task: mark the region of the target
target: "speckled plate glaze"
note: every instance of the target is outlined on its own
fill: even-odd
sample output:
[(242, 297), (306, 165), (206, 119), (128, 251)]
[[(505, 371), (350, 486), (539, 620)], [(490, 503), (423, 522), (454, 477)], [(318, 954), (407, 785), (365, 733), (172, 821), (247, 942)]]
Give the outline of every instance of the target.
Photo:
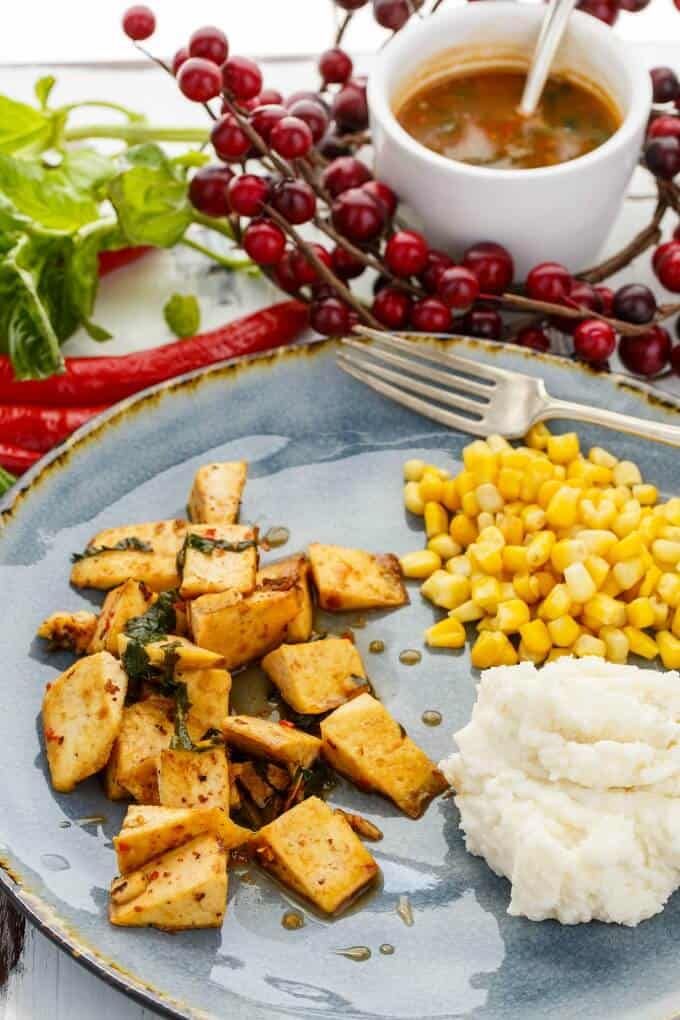
[[(410, 1020), (640, 1017), (661, 1020), (680, 1010), (680, 972), (676, 963), (680, 897), (675, 896), (661, 915), (632, 930), (596, 924), (567, 929), (551, 922), (536, 924), (506, 916), (508, 885), (465, 851), (453, 800), (438, 799), (420, 822), (403, 818), (388, 803), (340, 784), (331, 801), (366, 815), (385, 831), (374, 850), (383, 875), (379, 890), (339, 920), (326, 921), (303, 907), (305, 927), (288, 932), (280, 922), (291, 901), (282, 889), (255, 872), (232, 877), (227, 918), (222, 930), (178, 934), (110, 928), (106, 918), (107, 888), (116, 868), (111, 842), (125, 809), (106, 801), (96, 780), (87, 781), (71, 796), (56, 795), (48, 784), (38, 717), (44, 684), (71, 660), (49, 655), (33, 635), (40, 620), (53, 609), (88, 607), (96, 599), (68, 587), (69, 556), (103, 526), (182, 515), (192, 472), (205, 460), (245, 457), (252, 464), (242, 517), (266, 527), (283, 524), (291, 529), (290, 553), (314, 539), (400, 553), (422, 544), (418, 524), (405, 515), (401, 501), (403, 459), (421, 455), (454, 469), (467, 438), (435, 426), (368, 391), (334, 367), (335, 345), (326, 343), (226, 366), (168, 385), (113, 410), (33, 469), (22, 490), (8, 495), (0, 535), (1, 633), (0, 794), (0, 875), (7, 889), (43, 930), (101, 976), (147, 1004), (170, 1015), (269, 1020), (343, 1017), (349, 1020)], [(414, 588), (412, 605), (398, 612), (371, 614), (355, 636), (380, 699), (436, 761), (451, 750), (451, 734), (469, 718), (476, 684), (467, 653), (424, 651), (421, 663), (408, 667), (398, 661), (401, 650), (422, 647), (422, 633), (433, 613)], [(553, 394), (653, 419), (680, 422), (678, 408), (622, 381), (512, 348), (457, 341), (467, 355), (544, 377)], [(663, 488), (678, 488), (678, 451), (590, 428), (581, 428), (585, 443), (609, 444), (619, 456), (640, 462), (650, 480)], [(371, 958), (358, 963), (336, 952), (356, 945), (370, 948)], [(400, 896), (409, 897), (414, 924), (406, 926), (396, 911)], [(443, 713), (442, 726), (427, 727), (420, 717), (429, 708)], [(339, 633), (356, 619), (351, 614), (331, 622)], [(374, 638), (386, 642), (382, 655), (367, 651)], [(380, 952), (384, 943), (395, 947), (392, 956)]]

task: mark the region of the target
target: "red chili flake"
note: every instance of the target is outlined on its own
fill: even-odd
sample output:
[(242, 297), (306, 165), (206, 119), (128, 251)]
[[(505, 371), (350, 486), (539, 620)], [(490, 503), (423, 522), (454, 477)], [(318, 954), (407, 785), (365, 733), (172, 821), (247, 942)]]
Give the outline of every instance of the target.
[(291, 729), (295, 729), (297, 728), (292, 721), (283, 719), (279, 721), (279, 725), (286, 728)]
[(50, 727), (45, 728), (45, 738), (50, 741), (56, 741), (63, 742), (63, 737), (61, 737)]
[(149, 876), (149, 881), (154, 881), (158, 878), (160, 873), (157, 870), (152, 872)]
[(117, 848), (119, 851), (124, 853), (130, 851), (130, 845), (122, 841), (118, 840), (117, 844)]
[(211, 538), (211, 539), (216, 537), (216, 529), (212, 528), (205, 531), (205, 537)]
[(354, 633), (350, 628), (340, 634), (340, 638), (346, 639), (355, 644), (355, 637)]
[(135, 912), (142, 912), (143, 908), (140, 906), (135, 906), (134, 908)]
[(120, 687), (115, 684), (109, 679), (108, 679), (105, 685), (105, 691), (110, 694), (115, 694), (120, 691)]
[(46, 685), (46, 690), (49, 691), (52, 687), (52, 682), (48, 682)]

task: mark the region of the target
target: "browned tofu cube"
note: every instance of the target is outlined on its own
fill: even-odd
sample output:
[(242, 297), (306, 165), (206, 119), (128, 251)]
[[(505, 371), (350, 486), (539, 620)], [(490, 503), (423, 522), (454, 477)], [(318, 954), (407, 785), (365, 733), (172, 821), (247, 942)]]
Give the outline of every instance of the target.
[(230, 805), (229, 767), (223, 746), (203, 751), (165, 749), (161, 752), (157, 761), (157, 780), (160, 805), (167, 807), (218, 807), (228, 813)]
[(167, 930), (220, 927), (226, 910), (227, 886), (227, 856), (217, 835), (205, 833), (149, 861), (141, 868), (113, 881), (111, 887), (109, 917), (112, 924), (123, 926), (153, 926)]
[(297, 614), (287, 625), (284, 637), (287, 642), (301, 642), (308, 641), (312, 634), (313, 628), (313, 604), (309, 580), (310, 570), (309, 562), (306, 556), (299, 554), (280, 561), (264, 565), (257, 573), (257, 585), (264, 585), (269, 582), (286, 584), (287, 581), (292, 580), (299, 594), (299, 608)]
[(130, 579), (111, 591), (106, 595), (90, 645), (90, 652), (105, 650), (114, 655), (118, 655), (118, 636), (123, 632), (128, 621), (145, 613), (153, 602), (154, 594), (144, 583)]
[(120, 833), (113, 840), (120, 875), (124, 875), (141, 867), (151, 859), (206, 832), (212, 833), (219, 838), (226, 851), (246, 842), (252, 835), (252, 831), (242, 827), (231, 821), (221, 809), (215, 807), (181, 808), (177, 809), (159, 806), (148, 806), (136, 805), (128, 808)]
[(336, 813), (323, 801), (316, 797), (310, 797), (259, 830), (253, 840), (257, 862), (295, 892), (309, 900), (326, 914), (337, 914), (352, 902), (374, 882), (378, 874), (378, 867), (374, 858), (361, 842), (344, 817)]
[(179, 579), (176, 563), (177, 556), (183, 544), (188, 522), (180, 520), (168, 520), (107, 529), (94, 536), (90, 541), (83, 557), (73, 564), (70, 580), (75, 587), (89, 587), (106, 590), (116, 587), (131, 578), (143, 582), (156, 593), (179, 586)]
[(319, 605), (326, 610), (335, 611), (394, 607), (406, 604), (409, 600), (403, 582), (398, 558), (390, 554), (374, 554), (356, 549), (313, 543), (309, 547), (309, 552), (313, 576), (319, 599)]
[(262, 661), (262, 667), (278, 689), (286, 702), (297, 712), (304, 714), (320, 714), (335, 708), (366, 690), (368, 683), (360, 655), (353, 643), (348, 639), (333, 637), (303, 644), (283, 645), (268, 654)]
[(249, 597), (233, 591), (201, 596), (189, 604), (191, 628), (194, 640), (200, 646), (220, 654), (227, 669), (234, 669), (258, 658), (282, 642), (287, 625), (297, 614), (299, 605), (297, 588), (293, 587), (282, 590), (265, 587), (257, 589)]
[(157, 762), (160, 752), (169, 747), (174, 733), (174, 704), (172, 700), (158, 696), (153, 696), (125, 708), (122, 723), (109, 768), (110, 774), (106, 784), (126, 789), (140, 804), (158, 804)]
[(105, 766), (120, 730), (127, 688), (127, 676), (116, 659), (108, 653), (102, 652), (80, 660), (47, 686), (42, 705), (43, 730), (52, 783), (55, 789), (61, 792), (71, 792), (77, 783), (94, 774)]
[(229, 711), (229, 700), (231, 688), (231, 676), (226, 669), (179, 670), (175, 671), (175, 680), (185, 683), (190, 707), (187, 719), (187, 729), (192, 741), (197, 742), (211, 729), (219, 730), (225, 717)]
[(180, 594), (183, 598), (195, 598), (201, 595), (233, 590), (245, 594), (251, 593), (255, 587), (258, 562), (257, 529), (250, 526), (232, 524), (190, 525), (180, 556), (181, 577)]
[[(165, 664), (168, 650), (172, 645), (172, 650), (176, 657), (176, 668), (185, 670), (208, 669), (220, 667), (224, 664), (223, 657), (219, 654), (197, 645), (182, 636), (170, 635), (164, 638), (144, 646), (145, 651), (152, 666), (161, 667)], [(127, 634), (118, 634), (118, 650), (121, 658), (131, 640)]]
[(222, 523), (231, 524), (238, 520), (241, 499), (246, 480), (247, 470), (247, 463), (243, 461), (206, 464), (199, 468), (195, 476), (188, 504), (190, 519), (196, 523)]
[(380, 702), (368, 694), (363, 694), (336, 710), (321, 723), (324, 756), (332, 766), (362, 789), (380, 793), (389, 798), (408, 816), (416, 818), (421, 815), (432, 798), (445, 790), (448, 785), (443, 775), (421, 749), (413, 742)]
[(228, 745), (255, 757), (271, 759), (281, 763), (309, 767), (317, 758), (320, 752), (321, 741), (315, 737), (291, 726), (253, 716), (236, 715), (227, 717), (222, 724), (222, 730)]
[[(37, 632), (38, 636), (47, 640), (50, 644), (51, 648), (72, 650), (77, 654), (83, 654), (88, 650), (93, 635), (97, 627), (97, 615), (89, 611), (57, 612), (52, 614), (42, 622)], [(101, 649), (89, 649), (95, 651)]]

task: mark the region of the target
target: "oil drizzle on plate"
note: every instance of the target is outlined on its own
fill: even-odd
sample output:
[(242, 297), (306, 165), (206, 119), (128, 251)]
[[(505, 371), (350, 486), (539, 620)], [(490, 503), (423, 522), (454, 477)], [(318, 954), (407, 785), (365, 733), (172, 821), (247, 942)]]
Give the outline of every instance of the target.
[(293, 910), (288, 910), (283, 915), (281, 921), (282, 926), (287, 930), (297, 930), (303, 927), (305, 923), (304, 916), (299, 911)]
[(335, 953), (356, 962), (365, 962), (371, 958), (371, 950), (366, 946), (353, 946), (334, 950)]
[(424, 724), (428, 726), (433, 727), (440, 725), (442, 721), (442, 713), (436, 710), (427, 710), (422, 713), (421, 719)]
[(399, 653), (399, 660), (402, 664), (410, 666), (417, 665), (422, 660), (422, 655), (420, 651), (413, 649), (406, 649)]
[(369, 652), (373, 654), (379, 654), (385, 651), (385, 642), (379, 639), (375, 639), (370, 642), (368, 648)]
[(393, 955), (395, 951), (395, 947), (392, 944), (386, 943), (380, 945), (379, 950), (382, 955)]

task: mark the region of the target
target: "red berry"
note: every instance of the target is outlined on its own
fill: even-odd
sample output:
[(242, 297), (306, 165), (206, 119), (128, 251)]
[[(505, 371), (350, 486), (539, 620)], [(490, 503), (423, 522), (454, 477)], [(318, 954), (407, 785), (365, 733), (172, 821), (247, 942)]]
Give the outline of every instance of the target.
[(250, 117), (251, 125), (264, 141), (268, 142), (273, 128), (282, 119), (287, 116), (287, 111), (285, 107), (279, 104), (267, 104), (256, 107), (252, 112)]
[[(301, 250), (295, 249), (292, 254), (291, 259), (291, 264), (294, 276), (299, 286), (313, 286), (320, 282), (317, 270), (313, 264)], [(327, 249), (320, 245), (314, 243), (309, 245), (321, 263), (331, 268), (331, 257)]]
[(462, 323), (463, 332), (468, 335), (491, 340), (499, 340), (502, 335), (503, 326), (501, 316), (494, 309), (472, 308), (464, 317)]
[(213, 165), (200, 168), (190, 181), (189, 190), (189, 198), (191, 203), (197, 210), (205, 215), (213, 217), (222, 217), (228, 215), (230, 210), (228, 198), (228, 187), (234, 175), (230, 169), (222, 165)]
[(122, 25), (124, 33), (131, 39), (135, 41), (141, 41), (150, 37), (155, 30), (156, 24), (155, 16), (149, 7), (142, 5), (136, 5), (127, 9), (124, 14), (122, 20)]
[(436, 293), (449, 308), (458, 312), (467, 311), (479, 297), (480, 287), (478, 279), (470, 269), (462, 266), (453, 266), (442, 271)]
[(413, 9), (408, 0), (373, 0), (373, 11), (375, 19), (381, 26), (395, 32), (400, 30), (406, 23), (409, 19)]
[(622, 9), (632, 13), (636, 13), (646, 8), (650, 2), (650, 0), (620, 0), (620, 5)]
[(649, 127), (647, 134), (648, 138), (663, 137), (680, 137), (680, 117), (667, 114), (665, 114), (653, 120)]
[(299, 286), (292, 267), (292, 250), (287, 249), (284, 253), (281, 259), (274, 269), (274, 277), (276, 282), (279, 287), (288, 293), (295, 294), (298, 290)]
[(324, 136), (328, 128), (329, 120), (325, 109), (318, 101), (307, 99), (301, 99), (289, 107), (289, 111), (292, 116), (305, 122), (311, 131), (314, 144), (318, 143)]
[(354, 81), (349, 81), (334, 97), (332, 107), (332, 115), (342, 132), (355, 132), (365, 130), (368, 126), (368, 109), (365, 88), (359, 85)]
[(344, 236), (351, 240), (361, 243), (373, 240), (382, 232), (385, 224), (385, 217), (382, 207), (360, 188), (353, 188), (339, 195), (332, 204), (332, 217), (335, 228)]
[(189, 57), (189, 53), (187, 47), (181, 47), (174, 55), (172, 62), (172, 72), (176, 77), (180, 68), (186, 61)]
[(229, 203), (232, 210), (236, 214), (248, 217), (258, 216), (261, 212), (263, 204), (267, 199), (269, 188), (268, 182), (263, 178), (253, 174), (243, 174), (232, 179), (229, 185), (228, 192)]
[(655, 324), (646, 334), (638, 336), (622, 336), (619, 345), (619, 355), (623, 364), (627, 369), (635, 374), (647, 377), (657, 375), (668, 363), (671, 353), (671, 340), (667, 330)]
[(514, 277), (514, 263), (508, 251), (500, 245), (493, 242), (482, 242), (471, 247), (464, 253), (463, 264), (475, 274), (479, 281), (481, 292), (490, 294), (501, 294), (510, 286)]
[(680, 241), (680, 222), (675, 228), (672, 235), (674, 240)]
[(353, 63), (350, 57), (345, 51), (337, 46), (322, 53), (319, 62), (319, 70), (322, 78), (325, 84), (334, 83), (343, 84), (350, 78), (353, 68)]
[(248, 58), (237, 56), (232, 56), (222, 65), (222, 80), (224, 88), (240, 101), (249, 100), (259, 95), (262, 88), (262, 74), (257, 64)]
[(603, 314), (604, 314), (604, 305), (603, 298), (596, 287), (585, 281), (577, 280), (572, 283), (566, 303), (568, 306)]
[(351, 318), (347, 307), (339, 298), (329, 297), (313, 305), (310, 314), (310, 324), (318, 333), (328, 336), (336, 336), (348, 333), (351, 328)]
[(569, 294), (573, 281), (571, 275), (565, 267), (555, 262), (544, 262), (534, 267), (528, 274), (525, 287), (529, 297), (535, 300), (554, 303), (561, 303)]
[(656, 270), (658, 278), (662, 285), (668, 290), (674, 293), (680, 293), (680, 244), (673, 242), (671, 250), (661, 259)]
[(284, 102), (285, 107), (289, 109), (294, 105), (301, 100), (309, 100), (321, 104), (327, 112), (329, 107), (319, 91), (307, 90), (298, 90), (287, 97)]
[(313, 190), (305, 181), (297, 180), (285, 180), (278, 184), (273, 192), (272, 201), (274, 208), (291, 224), (297, 225), (307, 222), (313, 218), (316, 210), (316, 197)]
[(426, 267), (420, 275), (420, 279), (427, 293), (434, 294), (437, 290), (444, 270), (454, 265), (453, 261), (449, 255), (435, 249), (429, 249)]
[(243, 246), (246, 252), (255, 263), (262, 266), (269, 266), (277, 264), (282, 258), (285, 248), (285, 236), (278, 226), (266, 220), (258, 220), (250, 223), (243, 234)]
[(259, 105), (283, 105), (283, 94), (277, 90), (270, 88), (264, 88), (259, 95)]
[(215, 122), (211, 132), (211, 141), (218, 156), (226, 162), (240, 161), (249, 153), (251, 146), (250, 140), (231, 113), (227, 113), (219, 120)]
[(270, 133), (270, 143), (273, 149), (281, 156), (286, 159), (301, 158), (309, 152), (313, 144), (312, 132), (306, 123), (298, 118), (287, 115), (275, 124)]
[(656, 273), (661, 262), (668, 253), (680, 247), (680, 244), (677, 240), (673, 239), (659, 245), (654, 251), (652, 257), (652, 265), (655, 272)]
[(219, 67), (210, 61), (200, 58), (191, 57), (181, 65), (177, 78), (179, 88), (188, 99), (195, 102), (206, 102), (220, 94), (222, 85), (222, 80)]
[(650, 72), (653, 88), (653, 98), (655, 103), (662, 103), (671, 102), (677, 98), (680, 93), (680, 83), (675, 73), (672, 68), (663, 66), (653, 68)]
[(645, 163), (652, 174), (664, 180), (670, 180), (680, 172), (680, 138), (673, 136), (663, 136), (650, 139), (644, 150)]
[(619, 12), (619, 0), (580, 0), (577, 5), (579, 9), (593, 16), (611, 26), (616, 22)]
[(596, 364), (604, 362), (609, 358), (616, 348), (616, 333), (611, 325), (600, 320), (590, 319), (579, 323), (573, 333), (574, 349), (578, 357), (587, 362)]
[(196, 30), (191, 36), (189, 42), (188, 49), (190, 57), (199, 57), (209, 60), (218, 65), (222, 65), (228, 56), (228, 42), (226, 37), (220, 29), (214, 26), (205, 26)]
[(614, 291), (610, 287), (603, 285), (597, 285), (595, 289), (602, 302), (601, 312), (606, 316), (611, 316), (613, 313)]
[(548, 336), (542, 329), (534, 327), (524, 327), (518, 334), (516, 340), (517, 344), (543, 353), (550, 350), (550, 341)]
[(427, 262), (428, 247), (425, 238), (417, 232), (406, 230), (399, 230), (390, 237), (385, 248), (385, 262), (393, 274), (400, 277), (406, 277), (419, 274), (425, 269)]
[(327, 166), (322, 175), (321, 181), (325, 190), (334, 198), (348, 190), (359, 187), (372, 179), (371, 172), (363, 162), (351, 156), (343, 156), (335, 159)]
[(367, 0), (335, 0), (336, 5), (347, 11), (354, 11), (364, 6), (367, 2)]
[(673, 371), (675, 375), (680, 375), (680, 344), (673, 347), (671, 354), (671, 363)]
[(416, 302), (412, 307), (410, 319), (411, 326), (417, 331), (431, 333), (444, 333), (449, 331), (451, 327), (451, 313), (443, 302), (433, 297), (427, 297)]
[(362, 275), (366, 267), (364, 263), (339, 245), (331, 252), (331, 263), (333, 271), (341, 280), (349, 280), (357, 278)]
[(650, 289), (644, 285), (638, 284), (629, 284), (618, 289), (615, 293), (613, 307), (614, 317), (634, 324), (643, 324), (652, 320), (657, 308), (656, 298)]
[(391, 218), (396, 211), (398, 203), (397, 197), (393, 190), (381, 181), (371, 180), (362, 185), (362, 189), (383, 206), (387, 218)]
[(390, 329), (400, 329), (408, 322), (411, 305), (410, 297), (402, 291), (393, 287), (387, 286), (379, 291), (373, 300), (372, 311), (373, 315), (383, 325)]

